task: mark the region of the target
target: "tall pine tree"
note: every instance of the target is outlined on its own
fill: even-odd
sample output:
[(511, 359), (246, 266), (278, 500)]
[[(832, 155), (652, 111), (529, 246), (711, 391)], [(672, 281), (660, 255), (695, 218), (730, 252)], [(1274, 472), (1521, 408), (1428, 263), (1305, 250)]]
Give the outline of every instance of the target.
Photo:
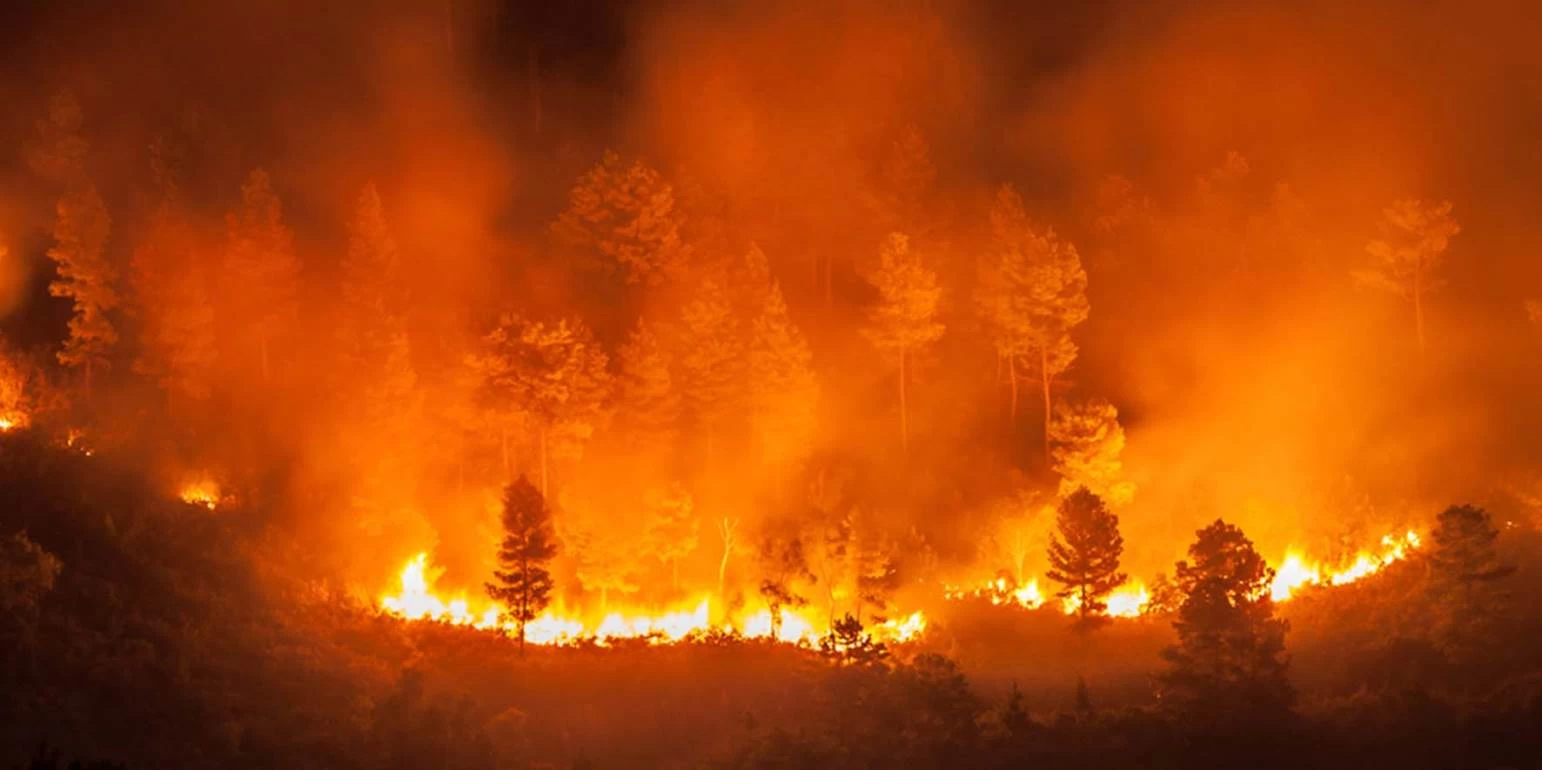
[(936, 319), (942, 292), (938, 285), (936, 273), (922, 264), (920, 256), (911, 250), (909, 238), (904, 234), (896, 232), (889, 235), (882, 248), (880, 267), (870, 279), (879, 292), (879, 303), (870, 311), (869, 326), (863, 331), (877, 349), (897, 363), (902, 447), (908, 451), (909, 430), (907, 384), (914, 355), (942, 337), (946, 327)]
[(751, 429), (760, 448), (762, 458), (774, 466), (807, 452), (812, 441), (820, 390), (811, 365), (812, 358), (807, 342), (790, 317), (780, 287), (773, 284), (765, 297), (759, 316), (754, 320), (748, 355), (749, 371), (749, 413)]
[(718, 281), (708, 279), (701, 284), (695, 297), (682, 308), (681, 355), (682, 395), (703, 441), (708, 461), (712, 458), (715, 445), (729, 420), (741, 412), (745, 393), (744, 342), (742, 332), (727, 291)]
[[(282, 205), (265, 170), (255, 168), (247, 177), (241, 188), (241, 203), (226, 216), (226, 245), (224, 259), (224, 275), (227, 282), (226, 302), (244, 347), (253, 352), (263, 382), (271, 380), (273, 347), (287, 341), (297, 315), (299, 264), (294, 252), (292, 231), (284, 224)], [(358, 215), (372, 217), (378, 210), (378, 196), (371, 187), (366, 193)], [(382, 237), (383, 230), (374, 230), (374, 222), (355, 221), (356, 234), (370, 241)], [(363, 272), (374, 272), (382, 265), (356, 265)], [(386, 270), (394, 270), (394, 265), (385, 265)]]
[(620, 364), (617, 416), (625, 439), (632, 450), (655, 466), (668, 467), (672, 460), (679, 429), (681, 400), (670, 366), (670, 361), (651, 326), (640, 320), (619, 352)]
[(487, 593), (504, 607), (504, 619), (516, 623), (521, 652), (524, 648), (527, 624), (549, 605), (553, 583), (549, 569), (550, 560), (557, 554), (557, 544), (550, 512), (544, 497), (522, 474), (518, 479), (508, 484), (504, 491), (502, 521), (504, 536), (497, 555), (499, 569), (494, 572), (495, 581), (486, 584)]
[(1085, 629), (1103, 617), (1107, 608), (1106, 597), (1128, 578), (1119, 568), (1123, 547), (1123, 540), (1118, 528), (1118, 517), (1108, 510), (1102, 499), (1085, 488), (1078, 488), (1060, 503), (1057, 515), (1057, 535), (1052, 535), (1048, 555), (1051, 568), (1047, 576), (1065, 587), (1056, 595), (1063, 599), (1075, 599), (1079, 628)]

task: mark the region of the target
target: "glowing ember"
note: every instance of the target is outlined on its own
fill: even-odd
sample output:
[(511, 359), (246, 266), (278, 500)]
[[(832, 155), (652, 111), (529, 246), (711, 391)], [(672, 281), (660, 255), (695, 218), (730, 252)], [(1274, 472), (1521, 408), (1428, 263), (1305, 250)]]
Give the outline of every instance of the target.
[(944, 586), (944, 597), (950, 600), (973, 599), (987, 599), (994, 605), (1013, 605), (1031, 609), (1039, 608), (1044, 602), (1044, 597), (1035, 579), (1022, 586), (1016, 586), (1003, 577), (999, 577), (993, 581), (972, 589), (953, 586)]

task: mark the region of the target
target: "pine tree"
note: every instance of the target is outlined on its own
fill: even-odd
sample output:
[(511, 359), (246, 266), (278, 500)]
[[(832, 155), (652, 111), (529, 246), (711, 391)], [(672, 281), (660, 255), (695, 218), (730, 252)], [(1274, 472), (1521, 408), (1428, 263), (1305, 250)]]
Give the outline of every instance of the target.
[(1275, 617), (1270, 587), (1275, 575), (1240, 530), (1219, 520), (1198, 532), (1196, 542), (1189, 547), (1189, 560), (1176, 564), (1176, 582), (1183, 597), (1173, 624), (1179, 641), (1162, 652), (1170, 667), (1159, 678), (1162, 699), (1170, 708), (1203, 720), (1224, 720), (1256, 716), (1267, 721), (1290, 707), (1294, 694), (1286, 676), (1285, 637), (1288, 623)]
[(1367, 244), (1367, 251), (1375, 260), (1373, 265), (1355, 273), (1355, 278), (1363, 285), (1389, 292), (1413, 304), (1416, 334), (1421, 357), (1426, 349), (1425, 326), (1425, 303), (1427, 295), (1444, 284), (1438, 274), (1449, 239), (1460, 233), (1460, 226), (1451, 215), (1452, 203), (1429, 204), (1413, 199), (1402, 199), (1383, 210), (1382, 237)]
[(908, 236), (897, 232), (890, 235), (882, 248), (880, 268), (870, 279), (879, 291), (879, 303), (870, 313), (869, 326), (863, 331), (877, 349), (897, 362), (902, 446), (907, 452), (909, 435), (907, 385), (913, 356), (940, 338), (946, 328), (936, 318), (941, 295), (935, 272), (925, 267), (917, 254), (911, 251)]
[(699, 536), (699, 521), (696, 514), (692, 495), (682, 485), (674, 484), (667, 488), (650, 490), (645, 497), (646, 521), (645, 541), (652, 555), (671, 568), (672, 589), (679, 591), (679, 561), (696, 549)]
[[(242, 184), (242, 203), (226, 216), (226, 242), (224, 269), (231, 314), (243, 331), (240, 336), (255, 349), (259, 370), (264, 382), (271, 380), (271, 355), (275, 343), (285, 339), (297, 316), (299, 264), (293, 249), (293, 234), (284, 223), (281, 201), (273, 190), (268, 174), (263, 169), (254, 169)], [(361, 241), (359, 248), (360, 263), (353, 263), (354, 248), (350, 247), (351, 268), (366, 274), (383, 268), (394, 273), (395, 265), (362, 260), (371, 249), (364, 244), (378, 240), (390, 244), (380, 212), (378, 195), (372, 185), (365, 193), (355, 226)], [(355, 284), (367, 281), (366, 275), (355, 276)], [(395, 248), (383, 246), (388, 254)]]
[(161, 177), (162, 199), (153, 212), (148, 233), (131, 258), (132, 276), (141, 323), (142, 349), (135, 369), (153, 376), (168, 393), (181, 398), (200, 399), (209, 396), (216, 357), (215, 314), (208, 290), (208, 274), (200, 260), (202, 250), (180, 205), (176, 181), (157, 158), (157, 175)]
[(524, 648), (526, 625), (548, 606), (553, 585), (548, 565), (558, 551), (550, 512), (544, 496), (522, 475), (507, 485), (504, 492), (502, 522), (504, 537), (497, 556), (500, 569), (494, 572), (495, 581), (485, 585), (489, 596), (504, 606), (504, 619), (516, 623), (521, 652)]
[(890, 147), (882, 169), (883, 191), (880, 196), (881, 204), (880, 220), (887, 230), (911, 233), (924, 241), (931, 233), (934, 206), (932, 200), (937, 174), (926, 139), (917, 126), (912, 124), (905, 127)]
[(616, 153), (607, 151), (599, 164), (583, 175), (570, 192), (569, 205), (551, 228), (557, 236), (578, 247), (591, 250), (602, 258), (600, 265), (605, 272), (623, 271), (626, 283), (657, 286), (680, 277), (686, 268), (690, 251), (681, 238), (682, 221), (673, 187), (655, 170), (639, 160), (626, 167)]
[(1026, 373), (1036, 371), (1043, 396), (1046, 455), (1049, 451), (1049, 429), (1053, 412), (1051, 394), (1053, 380), (1069, 369), (1078, 352), (1069, 332), (1088, 318), (1089, 307), (1086, 295), (1087, 277), (1075, 247), (1059, 239), (1053, 229), (1039, 230), (1029, 220), (1018, 192), (1008, 184), (1001, 187), (991, 212), (992, 248), (981, 262), (975, 304), (1000, 359), (1006, 365), (1011, 397), (1011, 414), (1016, 417), (1019, 382)]
[(1052, 536), (1048, 554), (1051, 569), (1046, 576), (1065, 586), (1057, 595), (1061, 599), (1075, 598), (1079, 627), (1085, 629), (1104, 616), (1107, 606), (1105, 598), (1128, 578), (1118, 569), (1123, 549), (1123, 539), (1119, 532), (1117, 516), (1110, 512), (1100, 498), (1085, 488), (1079, 488), (1061, 502), (1057, 515), (1058, 536)]
[(1118, 410), (1104, 399), (1096, 398), (1073, 402), (1056, 410), (1050, 426), (1050, 467), (1061, 476), (1060, 494), (1066, 495), (1078, 488), (1085, 487), (1115, 506), (1127, 503), (1133, 498), (1134, 485), (1122, 479), (1121, 454), (1125, 444), (1125, 435), (1118, 421)]
[(640, 319), (619, 354), (620, 362), (617, 415), (626, 439), (637, 454), (656, 463), (667, 462), (674, 452), (681, 410), (681, 400), (670, 369), (670, 361), (650, 325)]
[(707, 459), (711, 460), (716, 439), (732, 416), (740, 412), (743, 406), (745, 386), (744, 338), (727, 293), (718, 281), (707, 279), (701, 284), (695, 297), (682, 308), (681, 346), (683, 351), (680, 361), (682, 396), (705, 443)]
[(1480, 649), (1484, 640), (1492, 638), (1494, 622), (1498, 619), (1502, 595), (1498, 587), (1499, 582), (1514, 572), (1514, 568), (1500, 563), (1495, 548), (1498, 534), (1487, 511), (1475, 505), (1450, 506), (1440, 514), (1432, 534), (1433, 546), (1430, 552), (1432, 606), (1436, 611), (1435, 633), (1438, 641), (1448, 649), (1464, 657)]
[(754, 321), (748, 356), (750, 390), (749, 411), (751, 428), (759, 443), (762, 457), (773, 467), (808, 450), (816, 425), (816, 412), (820, 389), (811, 366), (812, 357), (804, 337), (791, 320), (779, 286), (772, 284), (759, 315)]
[(882, 667), (887, 665), (889, 653), (886, 645), (874, 641), (857, 618), (849, 613), (832, 624), (830, 632), (820, 640), (820, 651), (824, 657), (840, 665), (864, 667)]
[(549, 489), (549, 458), (554, 449), (573, 455), (592, 434), (604, 414), (611, 384), (606, 355), (581, 319), (562, 319), (554, 323), (535, 322), (507, 313), (483, 339), (481, 350), (468, 360), (480, 377), (482, 401), (501, 410), (515, 409), (531, 418), (537, 432), (542, 493)]
[(93, 371), (109, 367), (108, 355), (118, 340), (118, 335), (108, 315), (119, 303), (118, 295), (113, 286), (117, 276), (104, 251), (110, 230), (110, 219), (95, 186), (85, 182), (83, 187), (67, 193), (58, 202), (54, 232), (55, 244), (48, 252), (48, 257), (56, 263), (58, 277), (48, 286), (51, 296), (71, 299), (73, 314), (68, 324), (69, 336), (57, 358), (65, 366), (84, 370), (86, 393), (90, 393)]

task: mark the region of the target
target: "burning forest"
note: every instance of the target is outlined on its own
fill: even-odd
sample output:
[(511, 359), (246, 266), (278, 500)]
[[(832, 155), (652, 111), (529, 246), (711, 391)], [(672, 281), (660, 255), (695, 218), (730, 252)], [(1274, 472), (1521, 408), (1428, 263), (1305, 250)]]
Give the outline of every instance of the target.
[(0, 343), (0, 765), (33, 767), (860, 768), (881, 767), (1519, 767), (1542, 758), (1542, 576), (1542, 358), (1542, 229), (1532, 214), (1542, 14), (1529, 3), (995, 3), (530, 3), (478, 0), (232, 4), (154, 0), (132, 15), (102, 3), (17, 3), (1, 11)]

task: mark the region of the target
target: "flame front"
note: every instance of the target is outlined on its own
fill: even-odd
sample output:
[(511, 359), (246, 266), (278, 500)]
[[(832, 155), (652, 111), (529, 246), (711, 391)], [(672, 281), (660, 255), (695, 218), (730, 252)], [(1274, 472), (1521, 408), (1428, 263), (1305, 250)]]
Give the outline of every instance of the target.
[(1412, 530), (1400, 537), (1388, 536), (1382, 537), (1380, 553), (1361, 551), (1343, 568), (1331, 569), (1310, 562), (1298, 551), (1289, 551), (1277, 569), (1270, 596), (1276, 601), (1286, 601), (1306, 586), (1337, 586), (1350, 584), (1380, 571), (1389, 565), (1407, 558), (1410, 552), (1419, 549), (1421, 542), (1419, 536)]

